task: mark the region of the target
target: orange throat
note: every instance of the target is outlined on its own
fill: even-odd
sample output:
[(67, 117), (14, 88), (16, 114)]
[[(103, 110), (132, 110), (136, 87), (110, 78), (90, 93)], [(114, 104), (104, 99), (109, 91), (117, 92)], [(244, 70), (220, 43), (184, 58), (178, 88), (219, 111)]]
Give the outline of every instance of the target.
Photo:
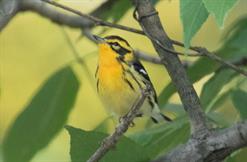
[(98, 78), (100, 81), (100, 87), (103, 87), (109, 89), (114, 89), (122, 86), (118, 83), (121, 79), (122, 81), (122, 69), (121, 64), (117, 61), (116, 57), (118, 56), (116, 54), (108, 45), (104, 44), (100, 44), (99, 58), (99, 61)]

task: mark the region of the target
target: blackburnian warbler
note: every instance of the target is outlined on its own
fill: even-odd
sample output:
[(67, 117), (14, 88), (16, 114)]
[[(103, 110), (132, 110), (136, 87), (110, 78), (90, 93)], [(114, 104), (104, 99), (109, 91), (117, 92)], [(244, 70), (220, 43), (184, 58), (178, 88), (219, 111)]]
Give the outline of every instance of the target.
[(95, 40), (98, 42), (99, 50), (99, 55), (98, 66), (96, 71), (97, 85), (97, 90), (105, 106), (109, 112), (118, 117), (122, 117), (128, 113), (133, 104), (134, 104), (141, 94), (140, 87), (144, 88), (149, 85), (151, 87), (151, 91), (146, 99), (139, 112), (138, 116), (146, 115), (150, 116), (153, 121), (157, 123), (163, 120), (170, 121), (172, 120), (161, 113), (157, 103), (157, 96), (149, 77), (146, 71), (138, 59), (134, 56), (133, 51), (128, 42), (122, 38), (118, 36), (108, 36), (104, 38), (99, 37), (94, 35)]

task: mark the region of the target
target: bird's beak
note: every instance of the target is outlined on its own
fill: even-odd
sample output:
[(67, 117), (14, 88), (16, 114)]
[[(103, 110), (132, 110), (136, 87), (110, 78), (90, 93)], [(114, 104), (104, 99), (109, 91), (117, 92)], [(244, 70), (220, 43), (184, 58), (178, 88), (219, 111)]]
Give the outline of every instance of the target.
[(94, 40), (95, 38), (96, 43), (100, 44), (101, 43), (105, 43), (105, 39), (100, 37), (96, 35), (93, 35)]

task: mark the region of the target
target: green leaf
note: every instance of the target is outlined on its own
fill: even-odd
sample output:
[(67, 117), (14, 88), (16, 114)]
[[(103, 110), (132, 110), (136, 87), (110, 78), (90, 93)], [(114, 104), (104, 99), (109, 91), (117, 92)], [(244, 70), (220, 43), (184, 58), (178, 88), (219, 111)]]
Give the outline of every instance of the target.
[[(105, 20), (115, 23), (117, 23), (125, 14), (132, 6), (131, 1), (121, 0), (106, 0), (106, 1), (102, 3), (99, 7), (92, 11), (90, 14), (94, 16), (102, 19)], [(110, 28), (104, 28), (98, 32), (98, 35), (100, 35), (106, 32)]]
[(226, 158), (225, 162), (241, 162), (246, 161), (247, 148), (243, 148), (241, 149), (240, 149), (234, 152), (227, 158)]
[(27, 106), (18, 116), (9, 130), (4, 140), (3, 148), (4, 160), (6, 162), (26, 162), (30, 161), (33, 156), (40, 150), (48, 145), (48, 144), (62, 128), (67, 119), (70, 112), (74, 105), (79, 86), (79, 83), (75, 75), (70, 67), (65, 67), (57, 72), (53, 75), (44, 83), (40, 89)]
[[(73, 162), (84, 162), (88, 160), (91, 155), (95, 152), (100, 145), (103, 139), (108, 136), (107, 134), (93, 131), (85, 131), (80, 129), (74, 128), (70, 126), (66, 126), (71, 138), (71, 144), (70, 153), (72, 161)], [(124, 136), (123, 136), (117, 144), (115, 149), (110, 150), (101, 160), (101, 162), (116, 162), (121, 160), (119, 159), (124, 159), (124, 161), (139, 162), (146, 162), (150, 161), (149, 156), (149, 154), (144, 147), (136, 143), (130, 139)]]
[(238, 75), (234, 77), (231, 82), (227, 84), (226, 90), (215, 98), (211, 104), (207, 107), (206, 112), (215, 111), (217, 111), (217, 109), (221, 108), (225, 109), (225, 107), (220, 107), (228, 100), (229, 100), (233, 92), (236, 88), (237, 87), (241, 88), (245, 89), (247, 89), (247, 87), (245, 88), (244, 87), (247, 80), (242, 75)]
[(159, 107), (163, 107), (168, 103), (168, 99), (176, 92), (176, 90), (172, 82), (170, 82), (167, 86), (163, 88), (163, 89), (159, 95), (158, 97), (158, 101)]
[[(125, 0), (108, 0), (103, 3), (102, 3), (100, 7), (96, 8), (95, 10), (91, 12), (91, 15), (98, 17), (105, 20), (111, 20), (115, 23), (119, 21), (132, 6), (133, 8), (131, 1)], [(160, 0), (152, 0), (152, 4), (154, 4), (154, 5)]]
[(225, 59), (229, 60), (236, 61), (240, 59), (244, 56), (246, 57), (247, 56), (246, 51), (247, 53), (247, 45), (246, 47), (247, 41), (247, 17), (245, 17), (241, 19), (231, 28), (232, 29), (227, 31), (228, 34), (226, 35), (224, 39), (226, 40), (222, 47), (217, 51), (217, 54)]
[(98, 132), (107, 133), (109, 120), (113, 118), (111, 117), (112, 116), (108, 117), (105, 119), (98, 125), (94, 128), (94, 131)]
[(183, 109), (183, 105), (179, 104), (171, 103), (167, 103), (164, 107), (160, 107), (161, 110), (163, 110), (163, 109), (169, 112), (174, 112), (175, 114), (173, 115), (177, 114), (175, 115), (181, 116), (185, 114), (185, 110)]
[(225, 18), (229, 11), (234, 5), (235, 3), (236, 5), (237, 0), (203, 0), (204, 4), (208, 11), (209, 12), (215, 16), (217, 24), (219, 25), (217, 26), (223, 27), (223, 25)]
[(132, 6), (131, 2), (129, 1), (124, 0), (120, 0), (116, 1), (117, 0), (109, 0), (105, 2), (99, 7), (91, 13), (94, 16), (98, 17), (102, 19), (107, 20), (111, 19), (114, 23), (118, 22), (124, 15)]
[(0, 143), (0, 161), (3, 162), (3, 158), (2, 149), (2, 145)]
[(208, 109), (207, 108), (214, 100), (220, 91), (221, 91), (225, 84), (226, 84), (232, 80), (238, 73), (237, 73), (231, 69), (218, 69), (220, 70), (216, 71), (214, 75), (204, 84), (200, 97), (201, 102), (204, 109)]
[(217, 98), (213, 104), (209, 107), (207, 108), (207, 112), (214, 111), (219, 108), (220, 108), (221, 105), (228, 99), (232, 92), (232, 89), (229, 90), (223, 93), (219, 96)]
[(233, 124), (232, 123), (232, 122), (227, 119), (224, 115), (224, 114), (216, 112), (211, 112), (207, 113), (207, 118), (214, 122), (215, 124), (216, 122), (216, 126), (219, 127), (219, 126), (224, 127), (228, 127)]
[(203, 0), (180, 0), (180, 18), (182, 22), (183, 27), (184, 39), (184, 43), (186, 48), (188, 48), (190, 44), (190, 42), (193, 36), (195, 35), (202, 25), (206, 20), (208, 16), (208, 12), (205, 7), (202, 1)]
[(138, 143), (144, 146), (148, 149), (148, 151), (150, 154), (151, 158), (153, 158), (162, 153), (163, 154), (167, 152), (178, 145), (184, 143), (189, 137), (189, 126), (187, 122), (186, 118), (182, 117), (173, 121), (172, 123), (166, 124), (168, 123), (155, 126), (137, 133), (133, 134), (129, 137)]
[[(121, 19), (129, 10), (129, 9), (133, 7), (131, 1), (127, 0), (106, 0), (106, 1), (102, 3), (99, 7), (92, 11), (90, 14), (94, 16), (111, 22), (116, 23), (121, 20)], [(101, 35), (110, 29), (111, 28), (104, 28), (98, 32), (98, 35)], [(156, 3), (160, 0), (153, 0), (151, 1), (153, 5), (158, 4)]]
[(239, 89), (237, 90), (235, 90), (232, 94), (232, 100), (235, 107), (238, 111), (239, 112), (242, 119), (246, 119), (247, 117), (247, 92)]
[[(218, 56), (225, 60), (230, 61), (235, 61), (239, 60), (247, 55), (247, 45), (246, 47), (247, 41), (247, 17), (241, 19), (234, 23), (234, 25), (228, 30), (227, 34), (224, 39), (224, 43), (220, 49), (215, 52)], [(202, 78), (207, 75), (213, 72), (220, 67), (220, 64), (217, 62), (205, 57), (198, 59), (188, 70), (188, 75), (192, 83), (194, 83)], [(172, 83), (169, 83), (162, 91), (160, 95), (159, 96), (159, 101), (161, 106), (167, 103), (168, 99), (176, 92), (174, 87)]]

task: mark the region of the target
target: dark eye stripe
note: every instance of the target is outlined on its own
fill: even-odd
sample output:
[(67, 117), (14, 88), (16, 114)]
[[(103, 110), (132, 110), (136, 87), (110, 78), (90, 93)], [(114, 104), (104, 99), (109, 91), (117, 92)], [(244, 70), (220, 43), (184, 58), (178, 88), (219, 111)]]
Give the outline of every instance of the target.
[[(127, 53), (131, 52), (131, 51), (123, 47), (117, 42), (109, 42), (108, 44), (110, 45), (112, 49), (120, 55), (125, 55)], [(115, 46), (119, 46), (120, 47), (117, 51), (114, 47), (113, 49), (113, 44)]]
[(120, 46), (118, 42), (112, 42), (108, 44), (113, 45)]
[(130, 53), (130, 51), (126, 49), (121, 47), (119, 50), (114, 50), (120, 55), (124, 55), (128, 53)]

